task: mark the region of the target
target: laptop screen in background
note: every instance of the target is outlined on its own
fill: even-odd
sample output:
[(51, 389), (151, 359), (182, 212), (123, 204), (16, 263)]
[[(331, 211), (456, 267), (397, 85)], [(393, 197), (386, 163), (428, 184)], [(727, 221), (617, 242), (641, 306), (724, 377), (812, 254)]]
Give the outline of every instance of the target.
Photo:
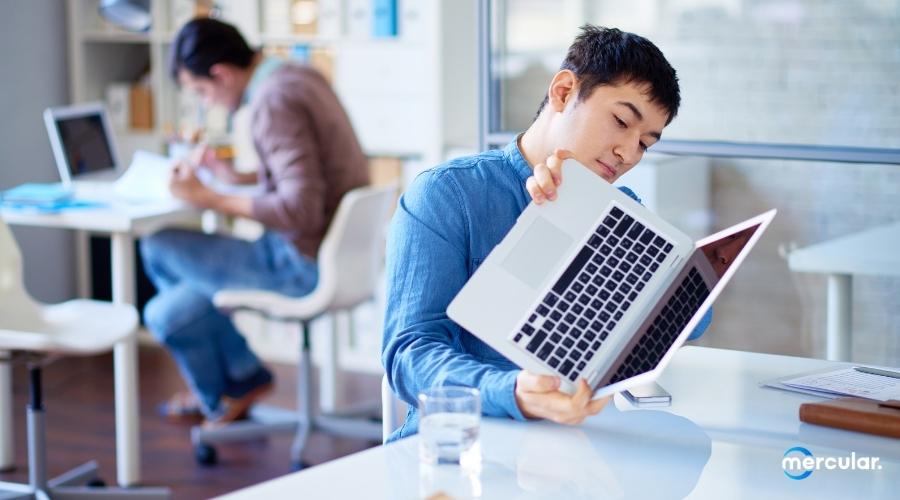
[(102, 119), (100, 114), (68, 118), (58, 118), (56, 122), (63, 151), (72, 176), (115, 168), (110, 144), (105, 132)]

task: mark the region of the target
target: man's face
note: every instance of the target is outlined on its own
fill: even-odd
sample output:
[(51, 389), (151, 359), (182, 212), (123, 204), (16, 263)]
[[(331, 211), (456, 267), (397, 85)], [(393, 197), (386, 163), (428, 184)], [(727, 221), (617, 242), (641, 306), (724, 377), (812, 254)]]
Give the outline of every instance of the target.
[(196, 76), (189, 71), (183, 68), (179, 70), (179, 82), (182, 87), (197, 94), (201, 99), (205, 107), (210, 107), (216, 105), (223, 106), (230, 110), (235, 110), (239, 106), (242, 93), (242, 89), (236, 89), (235, 85), (231, 84), (232, 79), (230, 75), (222, 75), (221, 72), (214, 74), (210, 77)]
[[(611, 183), (627, 172), (639, 162), (647, 148), (658, 141), (668, 118), (667, 112), (650, 100), (646, 84), (627, 83), (619, 85), (606, 85), (595, 87), (588, 99), (580, 100), (574, 95), (567, 100), (561, 113), (555, 117), (551, 131), (554, 148), (566, 149), (572, 152), (577, 160)], [(577, 95), (577, 89), (572, 92)]]

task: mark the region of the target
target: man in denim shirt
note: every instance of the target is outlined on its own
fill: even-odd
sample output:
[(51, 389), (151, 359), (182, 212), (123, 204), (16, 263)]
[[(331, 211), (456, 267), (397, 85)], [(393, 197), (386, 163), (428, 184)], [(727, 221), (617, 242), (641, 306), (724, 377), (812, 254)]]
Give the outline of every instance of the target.
[[(556, 188), (562, 181), (561, 160), (572, 157), (611, 183), (636, 165), (647, 148), (659, 140), (664, 127), (675, 117), (680, 100), (676, 74), (657, 47), (644, 38), (629, 33), (587, 25), (573, 43), (559, 72), (554, 76), (533, 125), (503, 149), (456, 159), (418, 175), (401, 199), (392, 223), (387, 255), (388, 292), (383, 345), (383, 362), (392, 389), (412, 407), (403, 426), (390, 438), (394, 440), (417, 432), (416, 394), (430, 386), (455, 385), (474, 387), (481, 391), (483, 414), (518, 419), (543, 418), (566, 424), (578, 424), (588, 416), (598, 413), (610, 399), (591, 400), (591, 390), (583, 379), (575, 394), (562, 393), (556, 376), (531, 374), (522, 370), (448, 318), (445, 309), (492, 249), (502, 240), (530, 201), (537, 203), (556, 199)], [(708, 315), (690, 338), (697, 338), (710, 322)], [(484, 314), (491, 314), (491, 304), (485, 304)], [(629, 189), (622, 190), (637, 200)]]

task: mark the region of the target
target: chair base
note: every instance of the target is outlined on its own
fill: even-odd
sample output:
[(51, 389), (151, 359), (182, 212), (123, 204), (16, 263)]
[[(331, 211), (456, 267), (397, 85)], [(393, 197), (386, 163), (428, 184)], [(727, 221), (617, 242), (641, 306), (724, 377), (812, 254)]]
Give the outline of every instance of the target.
[(36, 484), (25, 484), (6, 482), (0, 482), (0, 499), (108, 499), (142, 499), (153, 500), (170, 498), (170, 491), (166, 488), (151, 488), (143, 487), (135, 488), (107, 487), (103, 486), (98, 474), (99, 470), (96, 461), (90, 461), (46, 482), (46, 486), (40, 487)]
[(46, 476), (46, 435), (43, 402), (40, 359), (29, 360), (30, 400), (26, 415), (28, 454), (29, 484), (0, 482), (0, 499), (90, 499), (94, 498), (123, 499), (170, 499), (170, 492), (168, 488), (160, 487), (138, 487), (130, 488), (114, 487), (106, 488), (98, 475), (99, 471), (97, 463), (93, 460), (50, 480)]

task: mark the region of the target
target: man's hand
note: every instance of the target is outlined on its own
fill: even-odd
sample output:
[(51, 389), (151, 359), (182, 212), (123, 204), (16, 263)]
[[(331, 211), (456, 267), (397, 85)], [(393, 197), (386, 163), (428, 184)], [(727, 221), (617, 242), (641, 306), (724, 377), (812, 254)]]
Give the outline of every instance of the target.
[(560, 381), (558, 377), (546, 375), (537, 375), (523, 370), (518, 374), (516, 383), (515, 396), (517, 404), (523, 415), (529, 418), (541, 418), (568, 425), (576, 425), (580, 423), (587, 417), (598, 413), (611, 401), (611, 396), (596, 400), (591, 400), (592, 391), (585, 380), (579, 380), (578, 388), (575, 394), (571, 395), (559, 391)]
[(202, 208), (210, 208), (213, 200), (216, 194), (201, 182), (197, 177), (193, 167), (184, 162), (179, 162), (174, 165), (169, 184), (169, 188), (171, 192), (175, 197)]
[(533, 175), (526, 180), (526, 188), (533, 200), (535, 204), (541, 204), (546, 200), (556, 200), (556, 188), (562, 183), (562, 166), (563, 160), (574, 157), (570, 151), (561, 149), (556, 149), (548, 158), (545, 162), (534, 166), (533, 171)]
[(216, 155), (216, 150), (205, 144), (200, 144), (192, 150), (189, 160), (192, 165), (197, 165), (207, 167), (218, 179), (231, 184), (241, 184), (241, 176), (234, 168), (234, 163), (227, 160), (220, 160)]

